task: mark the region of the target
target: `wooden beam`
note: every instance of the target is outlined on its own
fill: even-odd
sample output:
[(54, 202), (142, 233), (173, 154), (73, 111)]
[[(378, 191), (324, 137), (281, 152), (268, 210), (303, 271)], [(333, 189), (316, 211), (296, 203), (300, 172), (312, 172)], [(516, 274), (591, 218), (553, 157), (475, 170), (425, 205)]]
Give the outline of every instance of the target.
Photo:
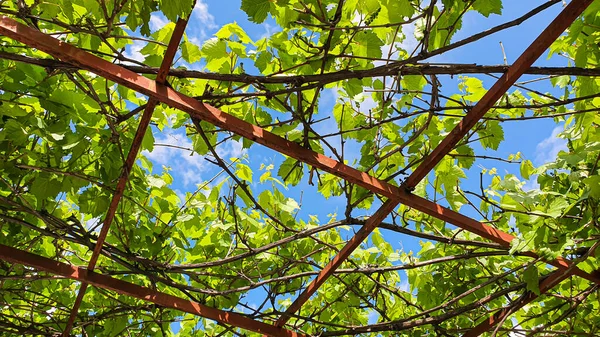
[(246, 316), (209, 307), (197, 302), (191, 301), (108, 276), (96, 273), (85, 268), (63, 263), (18, 249), (0, 244), (0, 259), (9, 262), (28, 266), (40, 271), (44, 271), (105, 289), (111, 290), (121, 294), (157, 304), (164, 307), (177, 310), (213, 320), (251, 331), (275, 337), (285, 336), (292, 337), (300, 337), (305, 335), (254, 320)]
[(521, 55), (496, 82), (467, 114), (463, 119), (423, 161), (419, 167), (407, 178), (403, 186), (411, 192), (417, 185), (457, 144), (507, 91), (531, 66), (542, 54), (575, 20), (594, 0), (573, 0), (550, 24), (538, 37)]

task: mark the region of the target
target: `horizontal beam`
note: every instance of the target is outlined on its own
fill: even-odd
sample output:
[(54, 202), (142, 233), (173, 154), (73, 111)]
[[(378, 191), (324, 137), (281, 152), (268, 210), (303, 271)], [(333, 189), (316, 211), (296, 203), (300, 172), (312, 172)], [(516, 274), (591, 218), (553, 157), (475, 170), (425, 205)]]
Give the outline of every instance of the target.
[(403, 185), (407, 189), (411, 190), (443, 159), (489, 110), (543, 53), (574, 21), (594, 0), (573, 0), (550, 24), (507, 70), (485, 94), (463, 119), (441, 142), (429, 155), (424, 158), (422, 163), (406, 180)]
[(206, 306), (197, 302), (191, 301), (111, 277), (93, 272), (83, 268), (63, 263), (19, 249), (0, 244), (0, 259), (9, 262), (28, 266), (40, 271), (44, 271), (75, 280), (142, 300), (154, 303), (164, 307), (173, 309), (214, 320), (222, 323), (231, 325), (255, 332), (276, 337), (283, 336), (296, 337), (307, 336), (292, 331), (257, 321), (240, 314), (225, 311)]
[[(324, 155), (303, 147), (254, 125), (190, 97), (177, 92), (166, 86), (95, 56), (41, 32), (34, 30), (7, 17), (1, 17), (0, 22), (0, 33), (70, 63), (136, 91), (212, 124), (317, 168), (337, 176), (364, 188), (466, 230), (506, 247), (510, 246), (513, 236), (421, 197), (410, 193), (385, 181), (376, 178)], [(575, 268), (574, 273), (600, 285), (600, 277)], [(548, 263), (562, 269), (569, 268), (569, 262), (561, 258), (546, 263)], [(529, 252), (528, 256), (537, 257), (537, 253)]]

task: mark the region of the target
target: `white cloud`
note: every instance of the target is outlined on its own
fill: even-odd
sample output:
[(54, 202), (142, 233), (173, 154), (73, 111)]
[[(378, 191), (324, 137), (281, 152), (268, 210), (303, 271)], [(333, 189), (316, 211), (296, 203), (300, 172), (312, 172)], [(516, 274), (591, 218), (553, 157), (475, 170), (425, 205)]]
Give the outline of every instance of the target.
[(143, 62), (145, 58), (146, 57), (140, 53), (141, 49), (145, 47), (146, 43), (142, 41), (138, 40), (134, 41), (132, 45), (128, 46), (128, 49), (124, 54), (125, 57), (141, 62)]
[[(188, 187), (191, 185), (196, 185), (204, 182), (206, 178), (202, 176), (214, 166), (204, 159), (204, 157), (192, 151), (193, 145), (191, 139), (182, 134), (177, 134), (171, 130), (165, 132), (160, 136), (155, 138), (155, 144), (162, 144), (154, 147), (153, 152), (145, 151), (142, 153), (155, 164), (171, 167), (172, 169), (171, 173), (175, 176), (182, 178), (183, 187)], [(245, 153), (241, 142), (229, 140), (219, 145), (216, 150), (220, 157), (229, 163), (229, 158), (237, 158), (241, 156)]]
[(170, 22), (161, 14), (155, 13), (154, 12), (151, 16), (150, 21), (150, 26), (152, 31), (154, 31), (158, 30), (162, 28)]
[[(190, 40), (199, 42), (203, 41), (207, 38), (208, 34), (208, 30), (213, 30), (219, 27), (215, 22), (215, 18), (209, 11), (208, 5), (201, 0), (199, 0), (196, 4), (192, 12), (191, 16), (193, 19), (194, 25), (189, 27), (190, 29), (187, 30)], [(193, 42), (196, 44), (201, 45), (201, 43)]]
[(527, 191), (538, 190), (540, 186), (538, 182), (537, 181), (537, 175), (532, 175), (527, 182), (523, 185), (522, 189), (525, 191)]
[(538, 143), (536, 148), (535, 163), (539, 165), (555, 160), (559, 152), (567, 150), (567, 141), (564, 139), (558, 137), (559, 133), (563, 130), (563, 126), (556, 126), (553, 130), (550, 136), (544, 139), (539, 143)]
[(403, 41), (398, 44), (398, 48), (399, 47), (407, 51), (410, 55), (415, 49), (418, 45), (418, 42), (415, 36), (416, 22), (412, 22), (402, 26), (402, 32), (405, 37)]
[(409, 280), (403, 280), (400, 285), (398, 289), (404, 292), (410, 292), (410, 285), (408, 281)]
[[(172, 167), (174, 174), (181, 174), (184, 186), (188, 186), (192, 183), (200, 183), (202, 180), (201, 173), (207, 170), (209, 163), (201, 156), (193, 152), (182, 149), (180, 148), (193, 149), (191, 140), (184, 135), (171, 132), (165, 132), (162, 136), (155, 139), (155, 144), (162, 144), (154, 147), (153, 152), (144, 151), (143, 154), (156, 164)], [(171, 147), (176, 146), (181, 148)]]
[[(394, 43), (393, 48), (391, 44), (386, 44), (381, 47), (382, 58), (387, 60), (388, 56), (392, 61), (398, 58), (398, 53), (397, 49), (402, 49), (406, 51), (410, 55), (417, 47), (419, 43), (415, 36), (416, 22), (412, 22), (408, 24), (402, 25), (402, 34), (406, 37), (400, 42)], [(386, 64), (388, 62), (379, 60), (374, 62), (374, 66), (381, 66)], [(389, 76), (388, 79), (392, 79)]]
[(51, 320), (54, 312), (56, 312), (57, 308), (56, 307), (52, 307), (52, 308), (46, 311), (47, 315), (46, 318), (47, 320)]
[(368, 324), (373, 324), (377, 323), (380, 317), (379, 313), (377, 311), (373, 310), (371, 310), (368, 315)]
[(278, 31), (277, 27), (275, 27), (266, 22), (262, 25), (264, 27), (265, 31), (261, 36), (261, 40), (263, 38), (267, 38), (278, 32)]
[[(563, 126), (558, 126), (554, 128), (549, 136), (538, 143), (536, 147), (534, 162), (536, 166), (542, 165), (546, 163), (554, 161), (560, 151), (567, 151), (567, 141), (564, 139), (559, 137), (559, 135), (563, 130)], [(540, 186), (537, 180), (538, 175), (532, 175), (522, 188), (525, 191), (537, 190)]]
[(243, 149), (242, 141), (228, 141), (221, 145), (217, 148), (217, 152), (220, 157), (226, 161), (227, 161), (231, 158), (238, 158), (245, 154), (246, 150), (247, 149)]
[(89, 230), (94, 229), (95, 232), (99, 232), (100, 230), (101, 220), (102, 222), (101, 218), (95, 217), (96, 218), (92, 218), (84, 222), (85, 228)]
[(218, 27), (215, 23), (214, 16), (210, 14), (208, 9), (208, 5), (201, 0), (199, 0), (196, 4), (193, 10), (192, 15), (196, 16), (196, 18), (200, 20), (202, 25), (203, 25), (208, 29), (214, 29)]

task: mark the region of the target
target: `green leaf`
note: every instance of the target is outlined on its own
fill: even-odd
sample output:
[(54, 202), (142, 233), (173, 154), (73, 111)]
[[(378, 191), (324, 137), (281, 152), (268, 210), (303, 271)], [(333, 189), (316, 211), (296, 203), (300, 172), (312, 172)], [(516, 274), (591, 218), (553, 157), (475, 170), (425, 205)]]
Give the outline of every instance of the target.
[(245, 31), (235, 22), (226, 24), (216, 33), (215, 32), (215, 36), (221, 39), (233, 40), (233, 37), (237, 37), (238, 41), (244, 44), (252, 43), (252, 41)]
[(56, 254), (56, 248), (53, 243), (51, 238), (47, 237), (44, 237), (42, 241), (41, 246), (44, 251), (46, 256), (50, 257), (54, 257)]
[(50, 176), (46, 174), (42, 174), (37, 178), (35, 179), (31, 187), (31, 192), (39, 198), (39, 199), (54, 198), (58, 195), (60, 191), (62, 186), (61, 182), (57, 179)]
[(203, 45), (202, 50), (203, 55), (205, 55), (207, 63), (207, 69), (214, 71), (218, 71), (222, 65), (226, 62), (229, 56), (226, 43), (222, 40), (215, 38), (207, 40)]
[(480, 138), (480, 142), (484, 148), (489, 148), (495, 150), (497, 150), (500, 144), (504, 139), (504, 131), (499, 121), (490, 120), (485, 123), (485, 127), (478, 131), (478, 134)]
[(370, 31), (361, 31), (355, 36), (353, 48), (355, 55), (360, 56), (371, 58), (382, 58), (382, 53), (381, 48), (384, 44), (374, 32)]
[(490, 14), (498, 14), (498, 15), (502, 14), (503, 5), (501, 0), (478, 0), (473, 2), (473, 9), (474, 9), (486, 17), (489, 17)]
[(146, 150), (150, 152), (152, 152), (154, 148), (155, 139), (154, 138), (152, 128), (148, 128), (145, 133), (142, 142), (142, 147), (141, 145), (142, 150)]
[(237, 167), (236, 174), (240, 179), (251, 183), (252, 181), (252, 171), (247, 165), (243, 164), (237, 164)]
[(529, 160), (523, 160), (520, 165), (520, 172), (521, 176), (525, 179), (530, 179), (531, 174), (533, 173), (535, 169), (531, 161)]
[(426, 78), (420, 75), (406, 75), (408, 76), (403, 76), (401, 81), (401, 85), (403, 89), (413, 91), (421, 91), (427, 83)]
[(566, 200), (558, 196), (554, 198), (550, 204), (546, 213), (550, 216), (554, 218), (557, 218), (561, 216), (563, 212), (563, 210), (569, 206), (569, 204)]
[(160, 8), (165, 15), (169, 20), (173, 22), (177, 21), (178, 17), (187, 18), (192, 10), (192, 6), (195, 1), (193, 0), (160, 0)]
[(600, 176), (596, 175), (593, 175), (583, 180), (584, 184), (588, 187), (590, 197), (592, 197), (596, 199), (600, 199)]
[(248, 15), (248, 19), (253, 22), (257, 23), (261, 23), (265, 21), (267, 17), (270, 10), (270, 0), (242, 0), (241, 9)]
[(526, 283), (526, 286), (527, 290), (534, 292), (536, 295), (540, 295), (538, 270), (536, 266), (535, 265), (531, 265), (525, 269), (523, 273), (523, 277)]
[(281, 165), (278, 171), (278, 175), (286, 182), (294, 186), (299, 183), (303, 175), (303, 168), (301, 163), (292, 158), (287, 158)]
[(464, 96), (464, 99), (474, 102), (478, 101), (486, 94), (486, 90), (483, 86), (483, 82), (476, 78), (468, 77), (464, 82), (464, 87), (469, 94), (469, 95)]
[(198, 62), (201, 58), (201, 53), (200, 48), (193, 43), (189, 41), (187, 39), (182, 43), (181, 48), (182, 56), (185, 61), (191, 64), (192, 63)]

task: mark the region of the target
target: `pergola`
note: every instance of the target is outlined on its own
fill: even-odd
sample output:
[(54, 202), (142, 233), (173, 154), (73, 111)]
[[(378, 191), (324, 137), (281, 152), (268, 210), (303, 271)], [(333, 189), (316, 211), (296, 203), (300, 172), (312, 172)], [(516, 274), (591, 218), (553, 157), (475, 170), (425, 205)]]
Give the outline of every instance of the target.
[[(542, 54), (594, 0), (573, 0), (552, 22), (512, 65), (503, 70), (503, 74), (462, 120), (421, 163), (399, 187), (293, 142), (196, 99), (177, 92), (168, 85), (166, 77), (177, 72), (171, 66), (188, 22), (181, 17), (178, 21), (154, 81), (135, 71), (135, 67), (127, 68), (107, 61), (81, 49), (6, 17), (0, 18), (0, 34), (42, 51), (61, 61), (53, 66), (85, 70), (149, 97), (115, 190), (87, 268), (66, 264), (13, 247), (0, 245), (0, 258), (5, 261), (26, 266), (82, 282), (63, 336), (69, 336), (81, 304), (85, 299), (86, 289), (90, 286), (108, 289), (117, 293), (214, 320), (223, 324), (271, 336), (299, 336), (304, 334), (285, 327), (288, 321), (334, 272), (398, 205), (402, 204), (463, 229), (504, 247), (509, 247), (516, 237), (412, 193), (415, 187), (461, 140), (522, 75), (528, 71), (535, 73), (531, 66)], [(199, 129), (201, 120), (307, 164), (312, 167), (334, 175), (388, 199), (306, 287), (273, 325), (234, 313), (130, 283), (96, 272), (95, 269), (120, 201), (123, 197), (131, 170), (139, 153), (144, 135), (148, 129), (155, 106), (160, 103), (187, 113)], [(540, 295), (530, 292), (521, 298), (517, 308), (524, 306), (573, 275), (600, 285), (600, 272), (589, 273), (582, 270), (566, 258), (545, 259), (532, 250), (523, 255), (539, 259), (557, 268), (552, 274), (540, 280)], [(464, 334), (464, 336), (477, 336), (493, 328), (514, 311), (514, 307), (499, 311)], [(402, 71), (422, 74), (428, 72), (426, 68), (412, 70), (408, 67)]]

